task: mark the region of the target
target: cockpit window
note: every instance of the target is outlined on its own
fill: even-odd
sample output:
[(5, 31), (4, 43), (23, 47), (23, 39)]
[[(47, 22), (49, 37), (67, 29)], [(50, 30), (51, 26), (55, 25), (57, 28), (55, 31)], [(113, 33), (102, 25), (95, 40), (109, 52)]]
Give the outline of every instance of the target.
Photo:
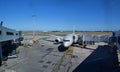
[(69, 42), (71, 40), (62, 40), (65, 42)]

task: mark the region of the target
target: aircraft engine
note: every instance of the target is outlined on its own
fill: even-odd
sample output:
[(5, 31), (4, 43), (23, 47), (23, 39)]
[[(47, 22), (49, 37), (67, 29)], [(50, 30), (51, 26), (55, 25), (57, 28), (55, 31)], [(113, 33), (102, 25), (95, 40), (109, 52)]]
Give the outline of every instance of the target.
[(57, 43), (61, 43), (63, 41), (62, 38), (56, 38), (55, 41)]

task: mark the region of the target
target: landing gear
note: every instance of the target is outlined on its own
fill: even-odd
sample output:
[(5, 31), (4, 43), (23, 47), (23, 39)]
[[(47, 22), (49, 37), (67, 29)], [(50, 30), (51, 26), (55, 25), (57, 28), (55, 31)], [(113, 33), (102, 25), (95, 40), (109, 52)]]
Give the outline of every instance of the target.
[(83, 48), (86, 48), (87, 45), (83, 45)]

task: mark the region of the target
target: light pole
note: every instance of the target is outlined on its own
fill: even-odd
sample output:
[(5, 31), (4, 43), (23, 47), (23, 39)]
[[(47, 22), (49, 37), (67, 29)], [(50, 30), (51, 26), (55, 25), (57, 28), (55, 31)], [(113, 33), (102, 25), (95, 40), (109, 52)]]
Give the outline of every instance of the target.
[(33, 23), (33, 38), (35, 38), (35, 21), (36, 15), (34, 14), (32, 15)]
[[(0, 67), (2, 64), (2, 42), (0, 42)], [(2, 20), (0, 24), (1, 28), (1, 33), (0, 33), (2, 37), (2, 24), (3, 24)]]
[(0, 67), (2, 64), (2, 45), (0, 41)]

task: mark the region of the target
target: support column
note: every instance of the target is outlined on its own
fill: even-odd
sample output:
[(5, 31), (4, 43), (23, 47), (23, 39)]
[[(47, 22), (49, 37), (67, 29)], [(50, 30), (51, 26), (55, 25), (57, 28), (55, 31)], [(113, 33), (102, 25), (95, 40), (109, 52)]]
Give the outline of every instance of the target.
[(0, 41), (0, 67), (2, 64), (2, 45)]

